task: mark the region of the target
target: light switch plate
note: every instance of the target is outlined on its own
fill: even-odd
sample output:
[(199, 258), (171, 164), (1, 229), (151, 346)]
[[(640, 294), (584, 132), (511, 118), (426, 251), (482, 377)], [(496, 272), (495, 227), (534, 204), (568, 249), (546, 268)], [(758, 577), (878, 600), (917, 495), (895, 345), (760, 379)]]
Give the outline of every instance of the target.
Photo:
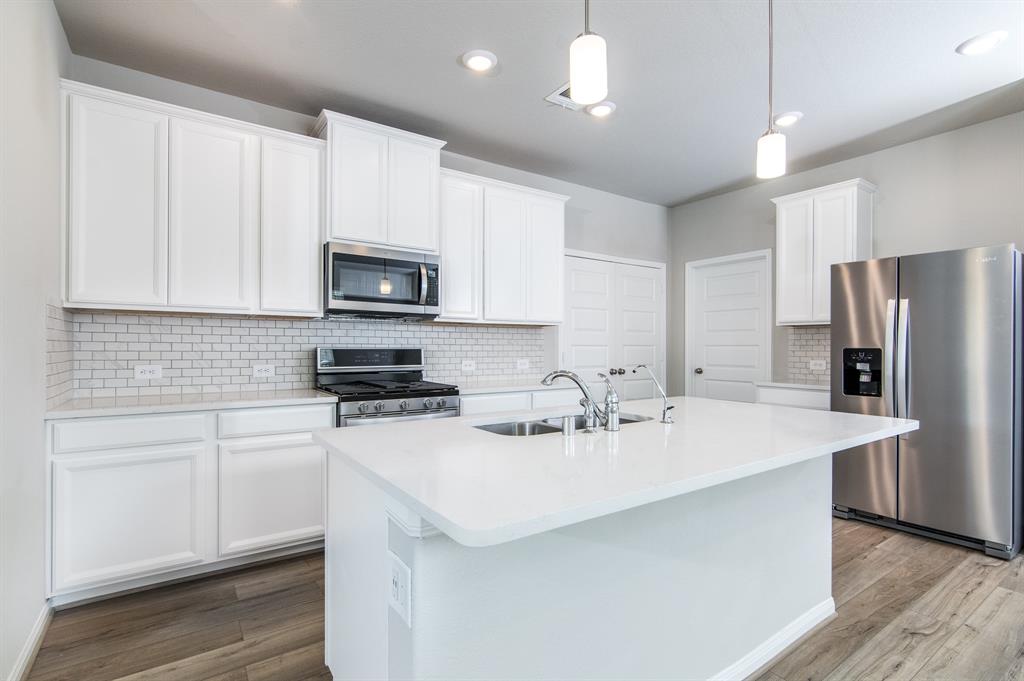
[(476, 371), (476, 364), (474, 360), (466, 359), (461, 362), (461, 368), (463, 373), (470, 373)]
[(411, 569), (395, 554), (389, 551), (389, 577), (387, 598), (390, 606), (400, 615), (407, 625), (411, 628)]
[(134, 370), (134, 376), (135, 380), (145, 380), (158, 379), (162, 378), (162, 365), (135, 365)]
[(809, 366), (810, 370), (815, 371), (824, 371), (826, 368), (826, 360), (809, 360)]
[(260, 378), (275, 377), (275, 365), (253, 365), (253, 377)]
[(516, 369), (519, 371), (525, 371), (530, 369), (530, 363), (528, 359), (520, 358), (516, 360)]

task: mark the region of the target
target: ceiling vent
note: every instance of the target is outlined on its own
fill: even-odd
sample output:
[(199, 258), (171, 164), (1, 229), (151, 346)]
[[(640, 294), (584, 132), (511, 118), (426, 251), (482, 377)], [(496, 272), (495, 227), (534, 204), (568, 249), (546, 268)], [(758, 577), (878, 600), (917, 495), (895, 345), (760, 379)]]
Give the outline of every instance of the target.
[(573, 101), (569, 96), (569, 83), (567, 82), (545, 97), (545, 101), (555, 104), (563, 108), (575, 111), (580, 111), (585, 107)]

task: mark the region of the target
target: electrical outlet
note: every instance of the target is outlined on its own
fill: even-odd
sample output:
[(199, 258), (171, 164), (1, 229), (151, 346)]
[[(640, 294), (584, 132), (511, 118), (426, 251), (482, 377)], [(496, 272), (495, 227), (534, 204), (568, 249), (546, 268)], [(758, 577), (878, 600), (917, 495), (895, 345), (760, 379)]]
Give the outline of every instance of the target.
[(162, 365), (136, 365), (134, 368), (134, 376), (135, 380), (143, 380), (158, 379), (162, 378)]
[(400, 616), (411, 629), (411, 569), (396, 555), (389, 551), (390, 564), (389, 568), (388, 603)]
[(476, 365), (475, 360), (465, 359), (462, 361), (461, 368), (463, 373), (473, 373), (476, 369)]
[(826, 368), (826, 360), (809, 360), (809, 366), (810, 370), (815, 371), (824, 371)]
[(516, 369), (519, 371), (527, 371), (530, 367), (530, 363), (528, 359), (520, 358), (516, 360)]
[(275, 376), (275, 365), (264, 364), (266, 365), (254, 365), (252, 376), (258, 378), (266, 378)]

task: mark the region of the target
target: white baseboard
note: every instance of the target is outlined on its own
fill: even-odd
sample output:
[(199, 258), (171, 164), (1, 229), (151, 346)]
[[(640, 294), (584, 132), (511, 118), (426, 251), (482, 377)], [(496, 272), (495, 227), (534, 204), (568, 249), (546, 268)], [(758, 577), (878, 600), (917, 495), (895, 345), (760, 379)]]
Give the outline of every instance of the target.
[(835, 613), (835, 601), (830, 597), (799, 616), (775, 634), (728, 667), (712, 677), (712, 681), (741, 681), (751, 676), (776, 656), (822, 622)]
[(49, 603), (45, 603), (16, 659), (7, 681), (22, 681), (26, 678), (42, 642), (52, 617), (52, 609)]

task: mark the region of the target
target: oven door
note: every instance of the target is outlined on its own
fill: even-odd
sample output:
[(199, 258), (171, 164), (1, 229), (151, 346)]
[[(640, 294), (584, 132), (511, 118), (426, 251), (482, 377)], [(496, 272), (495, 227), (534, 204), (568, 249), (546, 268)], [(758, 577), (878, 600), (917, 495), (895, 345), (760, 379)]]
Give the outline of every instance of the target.
[(339, 416), (338, 427), (344, 427), (361, 426), (408, 421), (455, 417), (459, 415), (459, 409), (448, 409), (436, 411), (413, 413), (391, 414), (378, 415), (374, 414)]
[(325, 247), (325, 305), (328, 313), (362, 316), (402, 316), (435, 317), (440, 313), (438, 256), (395, 250), (329, 242)]

